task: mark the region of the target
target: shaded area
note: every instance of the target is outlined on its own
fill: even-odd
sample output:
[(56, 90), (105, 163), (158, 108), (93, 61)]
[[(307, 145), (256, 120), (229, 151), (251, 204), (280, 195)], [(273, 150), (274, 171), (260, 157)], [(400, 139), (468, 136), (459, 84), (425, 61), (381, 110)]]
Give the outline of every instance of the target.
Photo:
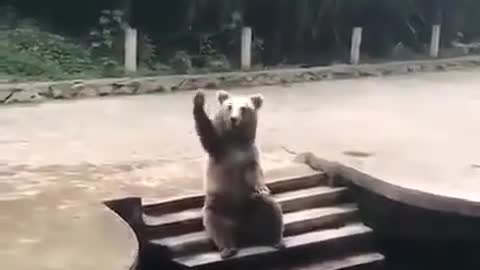
[(480, 265), (477, 251), (480, 247), (480, 234), (478, 230), (480, 223), (480, 218), (445, 212), (428, 210), (423, 208), (397, 202), (381, 195), (370, 192), (361, 187), (355, 187), (354, 191), (361, 210), (363, 220), (375, 230), (375, 236), (381, 248), (386, 254), (389, 269), (396, 270), (407, 269), (478, 269)]

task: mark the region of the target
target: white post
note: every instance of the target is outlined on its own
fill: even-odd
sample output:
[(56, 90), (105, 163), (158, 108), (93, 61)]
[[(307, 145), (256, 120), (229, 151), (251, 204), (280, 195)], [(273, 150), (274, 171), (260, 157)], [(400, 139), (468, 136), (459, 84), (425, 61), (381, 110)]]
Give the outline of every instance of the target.
[(250, 69), (251, 65), (251, 54), (252, 34), (252, 29), (249, 27), (245, 27), (242, 29), (241, 40), (241, 66), (242, 70), (246, 70)]
[(441, 25), (433, 25), (432, 30), (431, 42), (430, 51), (430, 56), (434, 58), (437, 58), (439, 55), (440, 34), (441, 32)]
[(125, 30), (125, 35), (124, 62), (125, 70), (128, 72), (136, 72), (137, 70), (137, 30), (126, 25)]
[(360, 57), (360, 51), (362, 39), (362, 28), (360, 27), (356, 27), (354, 28), (353, 28), (351, 44), (351, 58), (350, 60), (351, 64), (356, 65), (359, 63)]

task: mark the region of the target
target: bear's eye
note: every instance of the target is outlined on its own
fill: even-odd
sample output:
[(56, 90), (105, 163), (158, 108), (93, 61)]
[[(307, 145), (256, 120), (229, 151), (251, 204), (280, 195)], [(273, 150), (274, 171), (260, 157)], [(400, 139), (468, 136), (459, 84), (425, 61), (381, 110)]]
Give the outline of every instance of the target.
[(246, 108), (244, 107), (242, 107), (240, 108), (241, 114), (245, 114), (246, 110)]
[(232, 105), (228, 105), (227, 108), (230, 112), (232, 109)]

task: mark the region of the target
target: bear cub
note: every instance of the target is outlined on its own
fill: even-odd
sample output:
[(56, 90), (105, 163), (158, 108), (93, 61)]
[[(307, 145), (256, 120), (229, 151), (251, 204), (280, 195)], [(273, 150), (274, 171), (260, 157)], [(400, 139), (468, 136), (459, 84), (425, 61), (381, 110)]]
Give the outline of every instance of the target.
[(239, 96), (231, 96), (228, 92), (221, 90), (217, 92), (217, 99), (220, 107), (212, 121), (207, 115), (204, 109), (205, 103), (205, 95), (203, 91), (199, 90), (194, 97), (194, 105), (193, 112), (197, 134), (203, 148), (208, 153), (208, 158), (204, 178), (205, 200), (203, 208), (203, 223), (207, 233), (220, 252), (220, 256), (224, 259), (237, 255), (238, 247), (252, 245), (266, 245), (278, 248), (284, 248), (283, 235), (284, 227), (281, 207), (270, 195), (270, 191), (265, 184), (262, 168), (259, 159), (259, 152), (255, 143), (258, 117), (258, 111), (262, 107), (264, 99), (258, 94), (247, 97)]

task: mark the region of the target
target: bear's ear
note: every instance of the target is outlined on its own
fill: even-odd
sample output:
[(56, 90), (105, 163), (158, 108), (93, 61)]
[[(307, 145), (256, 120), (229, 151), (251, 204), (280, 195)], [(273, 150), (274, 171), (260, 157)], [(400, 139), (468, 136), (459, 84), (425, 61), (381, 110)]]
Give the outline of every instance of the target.
[(259, 94), (257, 94), (250, 97), (250, 98), (255, 109), (257, 110), (261, 108), (263, 104), (264, 100), (264, 99), (263, 95)]
[(221, 104), (230, 97), (230, 95), (227, 91), (223, 90), (218, 90), (216, 94), (218, 102)]

